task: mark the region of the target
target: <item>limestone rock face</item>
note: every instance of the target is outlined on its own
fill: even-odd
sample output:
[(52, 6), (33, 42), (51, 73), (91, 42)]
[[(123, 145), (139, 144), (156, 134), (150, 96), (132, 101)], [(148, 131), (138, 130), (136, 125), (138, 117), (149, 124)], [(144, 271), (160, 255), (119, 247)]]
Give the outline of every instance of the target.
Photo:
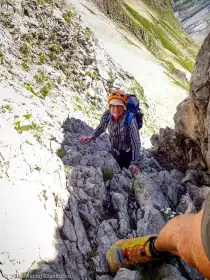
[[(185, 174), (175, 169), (168, 171), (154, 159), (152, 151), (142, 151), (141, 160), (141, 174), (134, 179), (127, 170), (120, 170), (116, 162), (109, 153), (109, 143), (106, 134), (87, 145), (82, 145), (78, 139), (86, 132), (91, 132), (92, 128), (79, 120), (73, 118), (66, 120), (63, 126), (64, 134), (62, 146), (66, 153), (62, 158), (65, 163), (65, 178), (62, 169), (62, 162), (55, 156), (51, 155), (49, 164), (48, 157), (50, 152), (34, 143), (33, 147), (27, 143), (20, 146), (20, 141), (23, 141), (24, 134), (20, 136), (14, 131), (12, 140), (16, 136), (16, 146), (10, 148), (11, 153), (16, 148), (20, 168), (17, 173), (11, 171), (8, 176), (1, 180), (1, 193), (6, 199), (1, 208), (1, 238), (9, 240), (3, 244), (4, 254), (1, 254), (1, 269), (4, 277), (15, 273), (15, 268), (20, 276), (24, 272), (26, 279), (33, 279), (37, 277), (60, 275), (61, 280), (67, 277), (80, 280), (89, 279), (109, 280), (113, 279), (107, 272), (106, 254), (111, 245), (119, 239), (130, 238), (159, 232), (170, 219), (181, 213), (191, 213), (199, 210), (209, 190), (210, 180), (205, 172), (199, 173), (189, 171)], [(161, 279), (186, 279), (180, 274), (177, 261), (175, 266), (163, 263), (160, 270), (156, 267), (156, 272)], [(114, 279), (142, 279), (143, 270), (131, 271), (122, 268)], [(43, 164), (28, 177), (26, 176), (28, 171), (27, 166), (33, 167), (38, 160), (38, 154)], [(40, 184), (32, 182), (36, 171), (43, 175)], [(203, 279), (201, 275), (189, 270), (191, 279)], [(104, 172), (108, 167), (112, 172), (112, 176), (107, 178)], [(14, 167), (15, 160), (11, 154), (10, 165)], [(2, 154), (10, 146), (7, 140), (8, 145), (1, 149)], [(32, 157), (27, 158), (27, 153), (35, 151)], [(56, 171), (60, 174), (60, 180), (56, 181)], [(16, 262), (13, 266), (10, 261), (12, 256)], [(27, 181), (21, 180), (21, 176), (26, 177)], [(52, 172), (52, 176), (47, 177), (47, 173)], [(76, 154), (75, 158), (69, 155)], [(26, 222), (28, 227), (24, 228)], [(197, 278), (193, 278), (195, 274)]]
[[(154, 134), (151, 138), (151, 142), (154, 148), (152, 152), (155, 159), (163, 166), (167, 169), (176, 168), (182, 170), (186, 170), (187, 168), (196, 169), (201, 169), (199, 170), (205, 169), (206, 165), (201, 153), (201, 150), (198, 144), (197, 144), (192, 140), (185, 137), (186, 133), (186, 130), (184, 130), (183, 126), (178, 126), (177, 130), (172, 129), (167, 127), (166, 129), (160, 129), (159, 134)], [(182, 109), (177, 113), (181, 117)], [(180, 132), (182, 129), (183, 133)]]
[(121, 268), (115, 277), (114, 280), (141, 280), (140, 276), (137, 271), (132, 271), (122, 268)]
[(210, 168), (210, 145), (209, 132), (210, 128), (209, 123), (210, 115), (209, 110), (210, 80), (210, 33), (206, 38), (200, 50), (196, 61), (195, 70), (192, 76), (191, 81), (190, 96), (181, 102), (177, 107), (177, 111), (174, 117), (175, 126), (175, 130), (168, 128), (160, 130), (159, 134), (156, 134), (151, 137), (151, 141), (154, 147), (154, 156), (161, 162), (170, 168), (171, 166), (175, 166), (180, 169), (185, 170), (188, 168), (203, 170)]
[(174, 118), (175, 122), (175, 127), (176, 133), (184, 136), (193, 140), (200, 148), (203, 156), (207, 164), (208, 168), (210, 168), (210, 157), (209, 134), (209, 129), (210, 131), (209, 122), (210, 115), (209, 110), (210, 83), (210, 33), (206, 38), (200, 50), (196, 61), (195, 70), (192, 76), (191, 81), (190, 98), (181, 103), (177, 108), (177, 112)]

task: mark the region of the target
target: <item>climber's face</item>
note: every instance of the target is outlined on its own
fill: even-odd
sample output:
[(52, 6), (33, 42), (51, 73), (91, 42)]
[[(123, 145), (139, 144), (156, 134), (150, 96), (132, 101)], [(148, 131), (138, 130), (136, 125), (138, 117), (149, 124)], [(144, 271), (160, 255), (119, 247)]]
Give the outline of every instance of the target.
[(124, 113), (125, 111), (124, 106), (120, 105), (110, 105), (110, 110), (111, 114), (115, 120), (121, 119), (120, 118)]

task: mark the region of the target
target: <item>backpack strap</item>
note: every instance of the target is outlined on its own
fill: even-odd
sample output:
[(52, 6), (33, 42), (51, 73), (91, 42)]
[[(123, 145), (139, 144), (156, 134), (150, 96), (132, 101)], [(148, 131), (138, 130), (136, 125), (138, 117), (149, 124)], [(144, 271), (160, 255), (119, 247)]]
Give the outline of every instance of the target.
[[(126, 128), (130, 128), (129, 127), (131, 124), (134, 114), (135, 113), (130, 112), (132, 111), (128, 111), (127, 110), (125, 119), (124, 124)], [(108, 111), (105, 117), (105, 121), (107, 125), (111, 119), (111, 113), (109, 112)]]
[(133, 117), (134, 114), (130, 111), (128, 111), (127, 110), (125, 119), (124, 124), (124, 130), (125, 136), (125, 140), (129, 145), (129, 138), (130, 140), (129, 135), (129, 128), (131, 124)]
[(105, 121), (107, 125), (111, 119), (111, 115), (110, 111), (108, 111), (105, 117)]
[(131, 124), (133, 117), (134, 114), (130, 111), (127, 111), (126, 113), (126, 117), (124, 123), (125, 127), (127, 127), (128, 128)]

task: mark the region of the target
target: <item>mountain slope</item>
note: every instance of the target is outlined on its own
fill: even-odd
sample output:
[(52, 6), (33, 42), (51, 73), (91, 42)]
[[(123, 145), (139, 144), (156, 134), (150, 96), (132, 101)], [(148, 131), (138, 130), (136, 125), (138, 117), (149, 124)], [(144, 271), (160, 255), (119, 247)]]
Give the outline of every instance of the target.
[[(135, 181), (129, 170), (121, 170), (110, 153), (110, 144), (107, 133), (87, 145), (80, 144), (79, 137), (92, 134), (93, 129), (87, 123), (96, 125), (107, 104), (107, 92), (110, 87), (121, 87), (138, 95), (145, 114), (145, 132), (150, 136), (155, 129), (156, 113), (168, 121), (169, 116), (159, 110), (148, 100), (140, 83), (131, 74), (133, 70), (140, 81), (144, 77), (148, 81), (145, 92), (149, 89), (167, 94), (166, 89), (173, 90), (174, 98), (181, 98), (176, 96), (176, 90), (181, 89), (171, 82), (156, 58), (131, 34), (119, 28), (101, 12), (100, 19), (103, 27), (107, 24), (103, 31), (113, 35), (104, 46), (113, 56), (123, 62), (121, 54), (127, 67), (120, 66), (102, 47), (90, 29), (83, 22), (75, 9), (68, 1), (56, 0), (0, 0), (0, 176), (0, 197), (2, 198), (0, 212), (0, 278), (6, 280), (14, 278), (22, 280), (43, 279), (112, 280), (112, 276), (108, 273), (105, 255), (109, 247), (118, 239), (138, 236), (157, 232), (175, 215), (182, 213), (192, 213), (199, 210), (209, 190), (210, 181), (204, 162), (200, 170), (186, 170), (198, 152), (197, 146), (183, 145), (185, 139), (174, 133), (172, 129), (168, 129), (160, 134), (160, 138), (154, 136), (157, 146), (165, 140), (163, 147), (168, 153), (160, 152), (156, 149), (141, 151), (141, 172)], [(138, 267), (138, 272), (127, 270), (122, 271), (128, 276), (124, 279), (147, 278), (149, 272), (154, 272), (151, 279), (204, 280), (201, 275), (176, 259), (170, 259), (154, 267)], [(99, 12), (83, 6), (83, 11), (87, 11), (97, 18)], [(94, 22), (99, 27), (97, 35), (106, 38), (107, 34), (102, 34), (101, 26)], [(133, 61), (127, 61), (127, 54)], [(121, 278), (119, 273), (114, 280)], [(165, 94), (162, 103), (166, 103)], [(141, 62), (140, 66), (134, 66)]]
[(176, 15), (180, 20), (185, 30), (200, 44), (202, 44), (210, 29), (210, 5), (209, 1), (203, 0), (198, 0), (200, 1), (194, 0), (195, 1), (183, 0), (173, 0), (173, 4)]
[[(99, 40), (99, 44), (105, 49), (114, 60), (118, 62), (122, 67), (130, 72), (143, 87), (145, 96), (154, 103), (154, 108), (158, 126), (173, 126), (173, 117), (176, 111), (177, 104), (187, 97), (189, 86), (190, 73), (186, 68), (192, 69), (193, 63), (197, 50), (197, 46), (187, 33), (184, 32), (179, 23), (172, 13), (172, 6), (168, 5), (168, 15), (165, 15), (160, 25), (161, 32), (166, 30), (167, 18), (173, 16), (174, 23), (179, 29), (172, 34), (172, 30), (165, 34), (167, 40), (168, 36), (174, 42), (174, 46), (182, 44), (175, 41), (177, 35), (180, 42), (184, 38), (182, 43), (187, 45), (189, 52), (185, 51), (186, 47), (182, 47), (180, 57), (175, 55), (167, 49), (164, 48), (158, 36), (151, 27), (149, 31), (145, 29), (143, 25), (134, 18), (126, 8), (124, 1), (104, 1), (70, 0), (80, 14), (83, 21), (88, 25)], [(150, 6), (142, 1), (133, 1), (125, 1), (132, 9), (136, 9), (140, 14), (140, 16), (146, 18), (149, 22), (149, 26), (155, 26), (157, 20), (161, 17), (162, 9), (161, 5), (156, 12), (154, 9), (154, 3)], [(185, 68), (178, 62), (181, 56), (182, 58)], [(156, 46), (158, 50), (152, 50), (152, 46)], [(150, 45), (144, 42), (150, 42)]]
[(179, 64), (186, 69), (192, 72), (195, 58), (198, 48), (196, 44), (184, 31), (173, 13), (173, 8), (170, 1), (160, 2), (162, 1), (146, 1), (148, 0), (140, 1), (133, 0), (125, 1), (118, 1), (102, 0), (104, 1), (93, 0), (109, 17), (121, 23), (133, 33), (156, 57), (163, 59), (167, 59)]

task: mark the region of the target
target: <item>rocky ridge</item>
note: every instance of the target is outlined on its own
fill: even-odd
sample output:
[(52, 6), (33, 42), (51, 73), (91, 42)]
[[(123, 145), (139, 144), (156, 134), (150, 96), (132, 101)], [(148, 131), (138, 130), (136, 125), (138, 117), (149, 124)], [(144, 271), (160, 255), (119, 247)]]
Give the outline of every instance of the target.
[[(1, 6), (1, 49), (1, 91), (0, 144), (0, 194), (4, 199), (0, 209), (1, 235), (0, 252), (0, 274), (3, 279), (30, 279), (39, 278), (46, 279), (58, 277), (62, 279), (89, 279), (110, 280), (114, 277), (108, 274), (105, 255), (111, 244), (120, 238), (134, 237), (159, 231), (170, 218), (181, 213), (192, 213), (199, 210), (209, 190), (210, 180), (204, 160), (196, 170), (194, 159), (201, 157), (198, 143), (174, 140), (179, 137), (173, 130), (166, 130), (155, 137), (153, 150), (142, 150), (140, 169), (141, 173), (135, 180), (128, 170), (121, 171), (109, 152), (110, 144), (106, 134), (89, 145), (82, 145), (78, 140), (80, 136), (90, 134), (93, 129), (83, 121), (89, 122), (87, 116), (93, 108), (79, 101), (90, 94), (90, 104), (98, 109), (102, 103), (105, 107), (106, 89), (110, 86), (134, 87), (148, 107), (140, 86), (99, 48), (95, 39), (90, 30), (84, 27), (71, 6), (63, 1), (54, 1), (54, 4), (41, 1), (34, 1), (2, 1)], [(152, 268), (155, 273), (150, 279), (204, 279), (201, 275), (178, 259), (173, 258)], [(151, 267), (136, 267), (137, 271), (120, 270), (114, 279), (142, 279), (151, 271)], [(188, 143), (184, 159), (177, 145), (184, 147)], [(168, 162), (166, 155), (173, 155), (173, 161)], [(159, 149), (168, 145), (174, 147), (163, 150)], [(40, 52), (33, 51), (38, 43)], [(61, 40), (61, 44), (57, 46), (56, 39)], [(48, 28), (43, 24), (48, 21)], [(71, 103), (76, 99), (76, 105)], [(180, 171), (180, 158), (182, 167)]]
[[(155, 150), (149, 151), (142, 151), (141, 158), (141, 174), (134, 179), (129, 171), (125, 169), (121, 172), (116, 162), (109, 153), (110, 145), (106, 134), (89, 145), (81, 145), (78, 139), (82, 135), (91, 133), (92, 129), (80, 120), (72, 118), (66, 120), (63, 126), (64, 136), (63, 145), (65, 155), (62, 160), (65, 166), (66, 178), (66, 186), (69, 196), (64, 207), (58, 202), (57, 207), (64, 210), (61, 222), (57, 224), (55, 237), (56, 255), (52, 260), (44, 259), (34, 263), (24, 276), (27, 279), (32, 279), (38, 275), (51, 275), (55, 274), (68, 276), (72, 279), (113, 279), (108, 273), (105, 257), (108, 248), (116, 241), (121, 238), (130, 238), (145, 235), (150, 233), (159, 232), (169, 219), (182, 213), (194, 213), (200, 209), (210, 188), (210, 176), (203, 170), (198, 171), (192, 168), (183, 173), (177, 169), (166, 169), (154, 158)], [(169, 259), (165, 262), (159, 263), (155, 266), (140, 266), (136, 268), (136, 272), (123, 269), (116, 275), (114, 279), (143, 279), (152, 268), (153, 272), (150, 279), (186, 279), (204, 279), (200, 274), (176, 258)]]
[[(95, 125), (106, 107), (107, 93), (108, 89), (112, 87), (122, 87), (131, 92), (135, 92), (139, 96), (143, 110), (148, 117), (148, 124), (145, 125), (149, 130), (155, 128), (155, 120), (149, 116), (154, 115), (153, 105), (145, 97), (143, 88), (129, 73), (125, 71), (118, 65), (98, 46), (97, 41), (88, 27), (80, 27), (82, 23), (71, 5), (61, 1), (53, 6), (45, 1), (31, 2), (11, 2), (11, 6), (3, 2), (1, 12), (1, 65), (1, 73), (0, 78), (3, 85), (14, 84), (33, 98), (43, 104), (49, 118), (56, 118), (58, 106), (59, 108), (59, 125), (67, 116), (70, 111), (72, 116), (76, 115), (87, 122)], [(14, 105), (9, 102), (3, 105), (3, 113), (11, 113)], [(21, 125), (25, 120), (25, 116), (18, 120), (17, 126), (21, 131)], [(54, 129), (43, 118), (42, 123), (47, 126), (49, 130)], [(44, 5), (45, 10), (41, 9)]]
[(210, 53), (209, 55), (210, 39), (210, 33), (206, 38), (202, 46), (197, 58), (196, 65), (196, 71), (193, 73), (191, 81), (190, 97), (185, 100), (178, 106), (176, 114), (174, 118), (175, 122), (176, 132), (184, 136), (193, 140), (197, 145), (200, 148), (202, 156), (205, 160), (207, 164), (208, 170), (210, 165), (209, 154), (209, 137), (208, 133), (209, 129), (209, 123), (208, 125), (209, 115), (208, 111), (209, 105), (209, 89), (210, 91), (209, 82), (210, 78), (209, 71)]

